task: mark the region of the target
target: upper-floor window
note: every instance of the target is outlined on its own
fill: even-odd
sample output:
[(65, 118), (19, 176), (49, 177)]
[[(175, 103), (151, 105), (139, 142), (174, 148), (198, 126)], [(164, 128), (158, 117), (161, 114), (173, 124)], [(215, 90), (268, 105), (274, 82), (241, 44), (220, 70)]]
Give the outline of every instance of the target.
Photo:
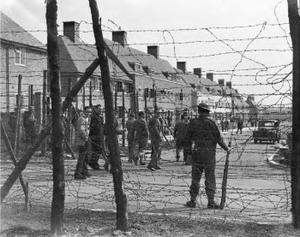
[(15, 57), (15, 64), (22, 65), (26, 65), (26, 49), (24, 48), (15, 48), (15, 53), (14, 51)]

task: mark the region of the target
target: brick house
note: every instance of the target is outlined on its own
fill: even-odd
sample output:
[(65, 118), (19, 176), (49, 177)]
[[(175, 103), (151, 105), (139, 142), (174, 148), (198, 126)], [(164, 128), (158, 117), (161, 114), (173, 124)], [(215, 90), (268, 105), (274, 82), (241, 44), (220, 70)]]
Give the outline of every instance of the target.
[[(155, 105), (163, 110), (175, 110), (179, 105), (179, 94), (186, 85), (181, 79), (176, 77), (176, 70), (165, 60), (159, 58), (159, 46), (148, 46), (147, 53), (141, 51), (127, 46), (127, 33), (124, 31), (113, 31), (111, 40), (104, 39), (106, 43), (134, 80), (130, 79), (126, 75), (113, 61), (109, 59), (109, 66), (116, 110), (121, 111), (124, 103), (125, 111), (144, 110), (146, 105), (148, 111), (153, 111)], [(63, 35), (59, 37), (60, 53), (60, 60), (62, 84), (62, 96), (65, 96), (68, 91), (72, 86), (84, 72), (85, 70), (97, 56), (96, 45), (90, 45), (83, 42), (80, 37), (79, 23), (73, 21), (64, 23)], [(86, 83), (74, 102), (77, 108), (82, 109), (83, 107), (95, 104), (100, 104), (104, 106), (104, 102), (101, 85), (101, 74), (98, 68)], [(154, 97), (154, 90), (156, 95)]]
[(16, 104), (18, 89), (18, 78), (22, 76), (21, 83), (21, 109), (26, 109), (30, 105), (34, 105), (34, 94), (38, 92), (42, 94), (43, 88), (43, 84), (44, 70), (47, 70), (47, 54), (46, 47), (42, 43), (23, 28), (3, 13), (0, 11), (1, 21), (0, 47), (1, 57), (1, 68), (0, 72), (1, 82), (1, 95), (0, 99), (1, 103), (0, 108), (0, 112), (12, 112), (16, 108)]

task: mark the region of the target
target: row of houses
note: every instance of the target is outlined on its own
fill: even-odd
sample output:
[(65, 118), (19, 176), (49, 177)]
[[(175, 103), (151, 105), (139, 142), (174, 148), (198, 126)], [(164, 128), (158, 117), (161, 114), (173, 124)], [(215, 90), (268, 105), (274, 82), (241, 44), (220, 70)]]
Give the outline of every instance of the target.
[[(149, 45), (146, 53), (128, 46), (126, 31), (112, 31), (112, 40), (104, 39), (114, 55), (131, 76), (129, 77), (113, 60), (109, 59), (109, 66), (114, 97), (115, 109), (120, 112), (137, 111), (144, 110), (151, 113), (155, 107), (159, 108), (163, 111), (174, 113), (178, 111), (187, 110), (194, 114), (198, 103), (205, 102), (211, 107), (212, 113), (216, 119), (235, 117), (241, 117), (247, 120), (257, 118), (258, 110), (253, 96), (243, 97), (236, 89), (232, 88), (231, 82), (223, 79), (215, 81), (213, 73), (202, 74), (202, 68), (194, 68), (193, 72), (186, 72), (186, 62), (178, 61), (175, 69), (168, 61), (160, 58), (158, 45)], [(1, 12), (1, 32), (0, 36), (1, 48), (1, 102), (0, 109), (1, 113), (14, 111), (19, 97), (23, 110), (32, 105), (43, 107), (46, 103), (45, 98), (49, 97), (49, 83), (47, 75), (47, 54), (46, 47), (28, 32), (6, 15)], [(63, 98), (84, 73), (86, 69), (97, 57), (97, 51), (95, 45), (87, 44), (80, 39), (80, 24), (73, 21), (63, 22), (63, 34), (58, 37), (60, 57), (59, 55), (61, 78), (61, 94)], [(87, 106), (99, 104), (104, 105), (100, 70), (96, 69), (74, 101), (74, 107), (81, 109)], [(36, 112), (41, 113), (42, 109)]]

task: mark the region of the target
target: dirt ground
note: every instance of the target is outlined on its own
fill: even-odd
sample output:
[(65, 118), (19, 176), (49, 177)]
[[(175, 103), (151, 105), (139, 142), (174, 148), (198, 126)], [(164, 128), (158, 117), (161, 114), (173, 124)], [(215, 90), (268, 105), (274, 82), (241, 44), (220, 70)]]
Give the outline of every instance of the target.
[[(195, 236), (244, 236), (249, 237), (270, 236), (300, 236), (300, 231), (294, 230), (291, 223), (289, 193), (288, 171), (270, 168), (263, 160), (265, 153), (273, 150), (268, 144), (247, 144), (245, 150), (232, 153), (230, 161), (230, 171), (228, 181), (227, 204), (224, 210), (206, 210), (206, 198), (204, 194), (199, 195), (197, 208), (190, 210), (182, 206), (188, 199), (188, 186), (190, 182), (190, 167), (174, 161), (175, 150), (165, 150), (162, 155), (163, 159), (161, 165), (162, 169), (153, 174), (144, 167), (136, 167), (126, 162), (127, 157), (123, 157), (124, 185), (128, 200), (128, 230), (125, 232), (115, 231), (116, 221), (115, 206), (113, 199), (111, 175), (105, 171), (92, 171), (92, 177), (83, 181), (77, 181), (73, 179), (75, 160), (66, 160), (66, 195), (64, 223), (65, 236), (152, 236)], [(26, 169), (22, 172), (23, 176), (30, 184), (30, 209), (28, 213), (23, 210), (23, 205), (24, 199), (22, 191), (19, 185), (14, 185), (5, 202), (1, 206), (1, 229), (0, 236), (49, 236), (50, 231), (51, 176), (51, 163), (49, 158), (34, 157)], [(217, 199), (220, 197), (221, 183), (223, 172), (224, 154), (220, 151), (217, 155), (218, 165), (216, 171), (218, 192)], [(5, 181), (12, 168), (10, 160), (1, 163), (1, 183)], [(246, 134), (237, 138), (241, 144), (250, 136)]]
[[(128, 229), (125, 233), (115, 229), (116, 220), (115, 213), (111, 212), (85, 210), (80, 209), (74, 210), (65, 210), (65, 236), (135, 236), (139, 237), (166, 236), (186, 236), (190, 237), (203, 236), (234, 236), (238, 237), (242, 236), (249, 237), (278, 237), (280, 236), (285, 237), (300, 236), (300, 230), (296, 231), (291, 224), (260, 224), (252, 222), (244, 222), (220, 220), (215, 218), (191, 218), (161, 215), (144, 215), (136, 213), (129, 213), (128, 218)], [(22, 236), (33, 236), (34, 237), (50, 235), (50, 209), (45, 207), (36, 206), (31, 207), (31, 211), (25, 212), (22, 205), (4, 205), (1, 209), (1, 236), (13, 237)]]

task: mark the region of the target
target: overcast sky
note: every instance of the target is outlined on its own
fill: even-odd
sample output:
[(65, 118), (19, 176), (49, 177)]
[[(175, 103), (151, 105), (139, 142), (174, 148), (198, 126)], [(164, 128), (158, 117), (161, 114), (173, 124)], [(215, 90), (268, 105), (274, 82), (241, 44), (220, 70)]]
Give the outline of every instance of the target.
[[(282, 103), (287, 104), (291, 103), (290, 96), (269, 96), (274, 93), (289, 93), (291, 85), (291, 75), (286, 78), (283, 83), (271, 85), (285, 77), (291, 70), (292, 55), (289, 31), (286, 0), (188, 0), (184, 1), (174, 0), (98, 0), (98, 5), (106, 38), (111, 39), (111, 30), (121, 29), (127, 31), (128, 42), (130, 46), (146, 52), (148, 44), (159, 44), (161, 57), (167, 60), (176, 68), (176, 61), (186, 61), (188, 71), (192, 71), (196, 67), (201, 67), (204, 72), (215, 72), (214, 80), (223, 79), (227, 81), (231, 80), (233, 85), (241, 94), (256, 94), (256, 100), (266, 104)], [(45, 8), (44, 0), (7, 0), (1, 2), (1, 10), (24, 28), (29, 31), (45, 44), (46, 42), (46, 31)], [(88, 43), (94, 43), (91, 25), (91, 17), (88, 0), (58, 0), (58, 20), (59, 30), (61, 35), (63, 21), (80, 21), (81, 39)], [(240, 28), (232, 28), (235, 26), (244, 26)], [(278, 71), (279, 75), (271, 76)], [(241, 53), (231, 53), (237, 50)], [(233, 76), (231, 70), (235, 70)], [(246, 48), (249, 51), (243, 52)], [(255, 67), (255, 70), (248, 70)]]

